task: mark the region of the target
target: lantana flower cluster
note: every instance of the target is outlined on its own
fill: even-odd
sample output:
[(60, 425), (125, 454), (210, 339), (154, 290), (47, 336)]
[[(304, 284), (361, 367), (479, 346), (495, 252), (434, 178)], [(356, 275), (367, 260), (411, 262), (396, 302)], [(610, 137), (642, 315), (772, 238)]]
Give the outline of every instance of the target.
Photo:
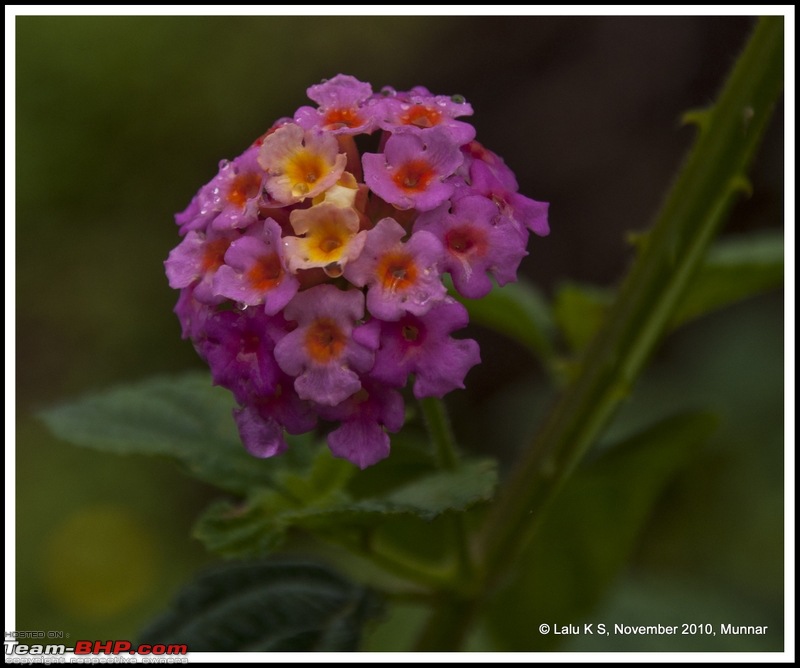
[(308, 96), (317, 106), (301, 106), (291, 118), (281, 119), (234, 160), (222, 160), (217, 174), (176, 217), (182, 240), (165, 261), (170, 286), (181, 291), (176, 309), (184, 334), (209, 365), (214, 382), (230, 390), (240, 406), (233, 412), (244, 446), (256, 457), (271, 457), (287, 449), (284, 434), (306, 433), (322, 421), (334, 423), (326, 438), (332, 453), (365, 468), (389, 455), (389, 432), (398, 432), (404, 421), (404, 400), (400, 391), (411, 379), (414, 397), (441, 397), (464, 384), (466, 373), (480, 361), (477, 342), (452, 336), (469, 323), (466, 309), (449, 295), (441, 278), (449, 272), (455, 289), (465, 298), (478, 299), (491, 292), (493, 278), (500, 286), (514, 280), (530, 234), (548, 234), (547, 205), (519, 194), (515, 176), (498, 156), (475, 141), (475, 127), (461, 119), (472, 114), (472, 107), (460, 96), (434, 95), (421, 86), (402, 93), (388, 87), (374, 94), (371, 85), (343, 74), (308, 88)]

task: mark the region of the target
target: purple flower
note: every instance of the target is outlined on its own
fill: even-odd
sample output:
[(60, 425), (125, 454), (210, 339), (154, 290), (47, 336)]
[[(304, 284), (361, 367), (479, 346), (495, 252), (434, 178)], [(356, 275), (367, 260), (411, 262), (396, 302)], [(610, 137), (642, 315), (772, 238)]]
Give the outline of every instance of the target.
[[(193, 287), (187, 287), (180, 290), (179, 296), (174, 311), (180, 322), (182, 331), (182, 339), (191, 338), (197, 350), (199, 344), (205, 337), (205, 324), (207, 320), (214, 312), (212, 307), (195, 299), (193, 295)], [(203, 354), (198, 352), (205, 359)]]
[(245, 403), (254, 397), (272, 395), (282, 374), (275, 361), (273, 353), (276, 341), (285, 334), (286, 322), (282, 316), (269, 317), (260, 309), (247, 309), (246, 311), (232, 310), (217, 312), (210, 316), (205, 323), (205, 337), (199, 346), (202, 355), (208, 362), (214, 383), (230, 389), (239, 403)]
[(213, 291), (217, 294), (242, 304), (253, 306), (264, 304), (264, 312), (272, 316), (279, 312), (292, 298), (297, 292), (299, 285), (296, 279), (288, 273), (284, 258), (280, 227), (273, 219), (267, 219), (262, 223), (252, 226), (246, 234), (237, 239), (228, 247), (224, 257), (225, 264), (218, 269), (213, 280)]
[(473, 194), (478, 193), (492, 200), (496, 205), (503, 216), (540, 236), (549, 235), (548, 217), (548, 204), (530, 199), (518, 193), (518, 185), (513, 173), (497, 155), (481, 146), (476, 142), (472, 142), (468, 149), (473, 158), (469, 170), (471, 185), (469, 191)]
[(261, 458), (268, 458), (280, 454), (286, 450), (287, 446), (282, 425), (260, 406), (251, 404), (238, 409), (234, 409), (233, 415), (239, 431), (240, 437), (247, 451), (253, 456)]
[(467, 309), (453, 300), (449, 299), (436, 305), (426, 314), (419, 317), (409, 313), (396, 322), (385, 322), (373, 320), (355, 331), (354, 338), (365, 345), (373, 348), (377, 347), (374, 366), (370, 372), (372, 378), (395, 387), (403, 387), (409, 373), (416, 374), (413, 390), (415, 397), (420, 398), (433, 396), (440, 397), (455, 389), (464, 387), (463, 381), (470, 368), (480, 362), (479, 345), (471, 339), (461, 340), (454, 339), (448, 334), (464, 327), (468, 322)]
[(324, 419), (341, 421), (341, 425), (330, 433), (327, 440), (332, 453), (338, 457), (347, 459), (363, 469), (374, 464), (388, 456), (390, 451), (390, 439), (385, 430), (396, 432), (402, 428), (405, 416), (403, 399), (399, 392), (367, 379), (363, 379), (361, 389), (336, 407), (319, 409), (321, 415)]
[(456, 146), (460, 146), (475, 138), (475, 129), (471, 124), (455, 120), (455, 117), (473, 115), (472, 107), (460, 96), (431, 95), (427, 89), (420, 88), (411, 95), (388, 97), (380, 102), (381, 110), (380, 128), (392, 132), (426, 132), (433, 128), (437, 128), (445, 132)]
[(264, 458), (279, 454), (287, 448), (283, 435), (284, 430), (291, 434), (301, 434), (310, 431), (316, 424), (316, 416), (308, 402), (302, 401), (295, 392), (290, 378), (283, 377), (273, 394), (253, 399), (241, 409), (234, 410), (234, 416), (243, 442), (247, 450), (255, 456)]
[(275, 359), (284, 372), (296, 378), (294, 386), (300, 398), (314, 401), (319, 404), (332, 406), (342, 402), (361, 388), (358, 372), (368, 371), (373, 362), (373, 353), (350, 337), (356, 322), (364, 316), (364, 295), (358, 290), (342, 291), (332, 285), (319, 285), (299, 293), (285, 309), (285, 318), (298, 322), (298, 328), (288, 334), (275, 346)]
[(375, 317), (385, 320), (397, 320), (406, 312), (422, 315), (428, 311), (434, 303), (444, 298), (446, 290), (441, 281), (437, 264), (442, 254), (442, 246), (438, 239), (428, 232), (416, 232), (405, 244), (401, 240), (406, 234), (404, 228), (391, 218), (384, 218), (367, 234), (366, 242), (360, 256), (345, 268), (345, 278), (359, 287), (368, 286), (366, 302), (368, 311)]
[(213, 290), (213, 280), (217, 271), (224, 263), (225, 254), (233, 241), (241, 236), (236, 230), (222, 231), (209, 230), (208, 234), (193, 230), (188, 232), (180, 244), (171, 251), (165, 263), (165, 267), (170, 287), (179, 288), (194, 287), (193, 296), (197, 301), (211, 305), (221, 303), (225, 299)]
[(182, 237), (188, 232), (192, 230), (205, 230), (209, 221), (209, 217), (200, 214), (199, 194), (196, 194), (192, 199), (187, 207), (181, 212), (175, 214), (175, 221), (179, 228), (179, 233)]
[(365, 180), (370, 189), (386, 201), (401, 209), (431, 210), (444, 202), (453, 194), (454, 186), (444, 181), (462, 164), (463, 157), (457, 146), (443, 130), (436, 130), (426, 134), (424, 138), (414, 134), (393, 134), (386, 143), (384, 154), (364, 154), (362, 158)]
[(308, 97), (319, 104), (319, 109), (307, 106), (299, 108), (295, 114), (295, 122), (305, 129), (318, 128), (336, 134), (348, 134), (352, 135), (371, 132), (375, 124), (374, 111), (369, 107), (364, 107), (365, 102), (372, 96), (372, 88), (370, 84), (361, 82), (354, 77), (340, 74), (327, 81), (310, 87), (307, 91)]
[(176, 215), (176, 221), (180, 227), (181, 235), (193, 230), (205, 231), (210, 224), (217, 230), (245, 227), (256, 220), (266, 174), (257, 161), (257, 147), (251, 147), (233, 161), (221, 160), (217, 175), (196, 194), (185, 211)]
[(441, 265), (443, 269), (451, 273), (455, 287), (462, 296), (474, 299), (487, 295), (493, 287), (488, 274), (493, 275), (501, 286), (517, 280), (516, 273), (522, 259), (526, 254), (525, 241), (514, 226), (500, 215), (495, 204), (485, 197), (472, 195), (457, 200), (450, 214), (446, 205), (434, 211), (421, 214), (413, 229), (432, 233), (442, 242), (444, 253)]

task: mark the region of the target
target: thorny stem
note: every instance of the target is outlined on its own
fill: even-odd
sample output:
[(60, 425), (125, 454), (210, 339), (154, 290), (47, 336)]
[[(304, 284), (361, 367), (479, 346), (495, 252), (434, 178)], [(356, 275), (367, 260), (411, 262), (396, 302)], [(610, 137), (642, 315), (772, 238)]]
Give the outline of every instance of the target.
[(602, 431), (622, 399), (627, 396), (650, 355), (661, 338), (680, 298), (686, 291), (711, 242), (719, 230), (744, 181), (746, 169), (758, 145), (783, 86), (783, 17), (762, 17), (713, 108), (703, 113), (699, 136), (667, 198), (652, 230), (644, 238), (638, 255), (601, 330), (587, 348), (581, 362), (581, 372), (566, 387), (532, 443), (515, 466), (510, 480), (505, 484), (485, 523), (473, 597), (460, 603), (451, 598), (433, 614), (416, 649), (459, 650), (470, 623), (485, 598), (508, 571), (533, 534), (547, 505)]

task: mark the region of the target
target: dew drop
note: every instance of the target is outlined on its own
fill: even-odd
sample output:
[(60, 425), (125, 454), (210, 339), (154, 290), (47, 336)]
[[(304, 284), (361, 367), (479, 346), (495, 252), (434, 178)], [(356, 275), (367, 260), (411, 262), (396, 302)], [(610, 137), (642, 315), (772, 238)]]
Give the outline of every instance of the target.
[(299, 198), (305, 196), (309, 192), (309, 188), (307, 184), (301, 182), (294, 185), (291, 190), (292, 195)]
[(343, 270), (340, 264), (336, 262), (332, 262), (324, 267), (324, 271), (326, 275), (332, 278), (338, 278), (343, 274)]
[(459, 94), (454, 94), (456, 95), (451, 96), (451, 101), (457, 104), (462, 104), (466, 102), (465, 97)]
[(381, 94), (385, 97), (392, 97), (396, 95), (396, 91), (393, 87), (389, 86), (385, 86), (380, 90)]

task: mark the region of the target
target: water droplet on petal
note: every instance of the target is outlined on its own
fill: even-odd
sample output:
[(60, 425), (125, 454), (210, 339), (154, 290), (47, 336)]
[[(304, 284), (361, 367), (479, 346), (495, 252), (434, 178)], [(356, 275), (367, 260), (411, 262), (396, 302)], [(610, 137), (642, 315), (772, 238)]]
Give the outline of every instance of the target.
[(393, 87), (389, 86), (384, 86), (381, 90), (381, 95), (385, 96), (386, 97), (392, 97), (396, 95), (396, 91)]
[(463, 104), (466, 102), (465, 97), (459, 94), (454, 94), (456, 95), (451, 96), (451, 101), (457, 104)]
[(300, 198), (305, 196), (309, 192), (309, 188), (307, 184), (301, 182), (296, 184), (291, 188), (291, 192), (294, 197)]
[(332, 262), (324, 267), (324, 271), (326, 275), (332, 278), (338, 278), (343, 274), (343, 270), (340, 264), (336, 262)]

